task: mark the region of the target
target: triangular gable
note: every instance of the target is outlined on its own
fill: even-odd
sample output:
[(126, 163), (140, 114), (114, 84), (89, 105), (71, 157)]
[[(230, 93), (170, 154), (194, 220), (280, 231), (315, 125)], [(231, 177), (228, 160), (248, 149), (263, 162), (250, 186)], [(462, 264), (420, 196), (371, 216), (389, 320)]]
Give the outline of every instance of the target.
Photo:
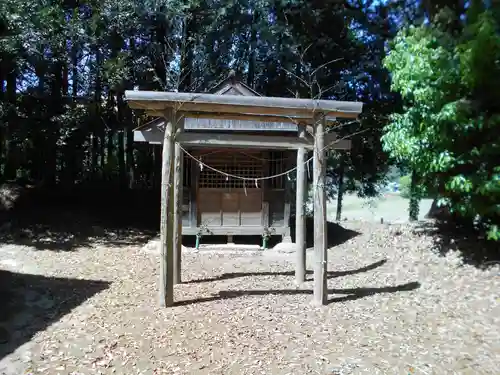
[[(215, 92), (215, 94), (220, 95), (237, 95), (246, 96), (243, 92), (236, 87), (231, 84), (224, 87), (220, 90), (217, 92)], [(254, 96), (253, 94), (249, 96)]]
[(220, 84), (212, 91), (214, 94), (223, 95), (231, 95), (252, 96), (262, 96), (260, 94), (245, 84), (239, 81), (234, 81), (230, 79), (227, 79)]

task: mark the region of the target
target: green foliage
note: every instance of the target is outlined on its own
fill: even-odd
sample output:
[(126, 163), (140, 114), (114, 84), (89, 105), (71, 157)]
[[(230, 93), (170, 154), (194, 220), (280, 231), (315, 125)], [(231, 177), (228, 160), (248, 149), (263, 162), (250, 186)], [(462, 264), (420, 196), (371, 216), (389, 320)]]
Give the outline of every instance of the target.
[(479, 224), (487, 230), (490, 239), (499, 239), (498, 224), (500, 220), (500, 107), (500, 44), (499, 27), (489, 12), (485, 12), (475, 17), (469, 17), (473, 22), (465, 27), (459, 39), (436, 25), (432, 26), (411, 27), (401, 31), (395, 39), (390, 53), (383, 62), (392, 74), (392, 89), (400, 93), (406, 103), (401, 113), (394, 113), (382, 139), (384, 148), (393, 158), (410, 166), (418, 177), (418, 184), (437, 194), (456, 216)]
[[(399, 182), (399, 189), (401, 197), (408, 199), (412, 196), (412, 179), (411, 174), (407, 174), (400, 177)], [(429, 194), (428, 188), (424, 185), (418, 184), (418, 180), (417, 183), (413, 188), (414, 195), (415, 199), (419, 200), (425, 198), (432, 198), (432, 194)]]
[(399, 188), (401, 197), (408, 199), (410, 195), (411, 175), (405, 175), (399, 178)]

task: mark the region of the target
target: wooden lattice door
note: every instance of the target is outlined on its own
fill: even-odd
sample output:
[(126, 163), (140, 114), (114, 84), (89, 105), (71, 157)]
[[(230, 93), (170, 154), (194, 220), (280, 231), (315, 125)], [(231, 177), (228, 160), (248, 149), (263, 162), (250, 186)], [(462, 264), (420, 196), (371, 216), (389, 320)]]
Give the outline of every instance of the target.
[(251, 151), (236, 151), (214, 151), (210, 153), (200, 154), (201, 160), (215, 169), (222, 171), (228, 174), (248, 178), (244, 180), (224, 175), (208, 168), (204, 168), (200, 173), (198, 183), (198, 225), (230, 227), (243, 226), (262, 226), (262, 186), (254, 181), (263, 175), (263, 161), (259, 152)]

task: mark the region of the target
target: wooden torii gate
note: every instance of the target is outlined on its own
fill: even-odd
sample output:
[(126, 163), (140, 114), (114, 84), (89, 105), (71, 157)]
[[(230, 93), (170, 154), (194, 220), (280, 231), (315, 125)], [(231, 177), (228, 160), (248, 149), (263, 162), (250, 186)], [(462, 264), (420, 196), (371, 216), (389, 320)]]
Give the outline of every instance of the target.
[[(197, 145), (213, 145), (229, 147), (271, 147), (297, 149), (296, 229), (296, 283), (305, 282), (306, 258), (304, 199), (306, 186), (305, 163), (306, 149), (313, 148), (314, 226), (314, 279), (313, 302), (317, 306), (327, 304), (328, 295), (327, 284), (327, 226), (325, 180), (325, 149), (332, 140), (326, 128), (334, 125), (337, 118), (356, 119), (362, 110), (362, 102), (353, 102), (255, 96), (223, 95), (200, 93), (157, 92), (147, 91), (125, 91), (125, 98), (131, 108), (145, 110), (148, 115), (164, 117), (166, 121), (163, 135), (161, 199), (161, 241), (160, 284), (159, 289), (161, 306), (170, 306), (174, 305), (173, 294), (174, 283), (180, 283), (182, 234), (182, 201), (179, 193), (182, 188), (182, 144)], [(192, 117), (214, 119), (288, 122), (298, 124), (298, 133), (296, 138), (274, 136), (270, 138), (262, 135), (234, 134), (221, 136), (213, 134), (191, 134), (183, 132), (184, 119)]]

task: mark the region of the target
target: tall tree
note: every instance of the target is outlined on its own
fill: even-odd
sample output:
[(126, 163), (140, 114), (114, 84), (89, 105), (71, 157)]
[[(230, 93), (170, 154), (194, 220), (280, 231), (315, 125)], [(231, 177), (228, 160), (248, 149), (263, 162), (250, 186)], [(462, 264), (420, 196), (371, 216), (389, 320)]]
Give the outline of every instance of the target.
[(405, 101), (404, 111), (394, 114), (383, 138), (384, 146), (391, 155), (410, 166), (419, 185), (436, 194), (443, 204), (447, 205), (456, 218), (471, 224), (482, 224), (490, 239), (500, 239), (500, 170), (498, 136), (500, 129), (500, 81), (500, 40), (499, 27), (490, 11), (480, 12), (481, 7), (476, 4), (468, 12), (460, 38), (456, 38), (456, 29), (447, 28), (448, 23), (446, 19), (431, 26), (412, 27), (401, 32), (395, 40), (391, 53), (386, 59), (386, 64), (393, 75), (393, 89), (401, 93)]

